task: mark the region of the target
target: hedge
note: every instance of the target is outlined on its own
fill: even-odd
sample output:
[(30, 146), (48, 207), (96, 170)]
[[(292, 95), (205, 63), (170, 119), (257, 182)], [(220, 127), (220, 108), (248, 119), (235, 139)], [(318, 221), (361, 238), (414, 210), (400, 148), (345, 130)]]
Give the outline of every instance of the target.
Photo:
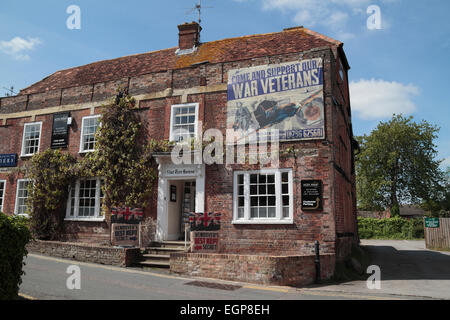
[(18, 296), (19, 287), (22, 281), (21, 278), (24, 273), (22, 269), (24, 264), (23, 259), (27, 254), (26, 245), (31, 239), (31, 233), (27, 225), (27, 219), (22, 217), (10, 217), (0, 212), (0, 300), (12, 300), (17, 298)]
[(422, 219), (410, 219), (410, 220), (398, 217), (388, 218), (382, 219), (358, 217), (358, 223), (359, 237), (362, 239), (399, 239), (403, 240), (422, 239), (424, 238), (424, 227)]

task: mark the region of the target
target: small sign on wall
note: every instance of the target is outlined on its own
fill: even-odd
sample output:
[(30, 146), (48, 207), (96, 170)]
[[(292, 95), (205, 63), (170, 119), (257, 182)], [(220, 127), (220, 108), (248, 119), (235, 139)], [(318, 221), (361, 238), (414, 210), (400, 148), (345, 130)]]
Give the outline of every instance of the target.
[(170, 188), (170, 201), (173, 202), (177, 202), (177, 187), (175, 185), (171, 185)]
[(17, 167), (17, 154), (0, 154), (0, 168), (6, 168), (13, 167)]
[(428, 228), (439, 228), (440, 226), (440, 219), (438, 218), (425, 218), (425, 227)]
[(112, 244), (115, 246), (139, 246), (139, 232), (138, 234), (139, 225), (133, 224), (135, 225), (125, 224), (112, 224)]
[(191, 232), (191, 246), (192, 252), (205, 253), (214, 253), (218, 251), (219, 237), (219, 232)]
[(67, 112), (65, 113), (54, 114), (53, 119), (53, 125), (51, 141), (51, 149), (66, 148), (68, 145), (68, 136), (69, 132), (68, 127), (68, 120), (71, 114)]
[(323, 188), (321, 180), (303, 180), (301, 182), (302, 204), (302, 210), (307, 211), (323, 211)]

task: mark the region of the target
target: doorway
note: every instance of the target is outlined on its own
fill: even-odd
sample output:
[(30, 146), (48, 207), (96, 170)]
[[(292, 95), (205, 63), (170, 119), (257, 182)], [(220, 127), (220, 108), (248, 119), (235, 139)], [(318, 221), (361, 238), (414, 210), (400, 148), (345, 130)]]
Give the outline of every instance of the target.
[[(194, 181), (185, 181), (184, 184), (182, 208), (180, 216), (181, 222), (181, 227), (180, 231), (181, 235), (180, 240), (189, 240), (189, 232), (185, 233), (186, 223), (186, 218), (191, 213), (195, 212), (195, 208), (196, 182)], [(187, 239), (184, 238), (187, 237)]]
[(155, 157), (159, 165), (158, 184), (157, 226), (157, 231), (155, 237), (155, 241), (170, 241), (184, 239), (184, 229), (183, 212), (203, 212), (205, 204), (205, 165), (176, 165), (171, 162), (170, 156), (164, 156)]

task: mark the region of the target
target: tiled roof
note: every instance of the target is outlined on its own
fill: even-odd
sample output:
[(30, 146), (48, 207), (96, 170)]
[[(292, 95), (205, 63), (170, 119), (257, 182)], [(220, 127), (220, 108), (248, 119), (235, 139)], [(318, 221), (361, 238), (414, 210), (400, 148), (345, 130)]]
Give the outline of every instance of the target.
[(101, 61), (78, 67), (59, 71), (22, 90), (19, 94), (29, 94), (64, 88), (74, 87), (116, 80), (127, 77), (133, 77), (145, 74), (188, 67), (193, 64), (202, 62), (217, 63), (242, 60), (271, 55), (276, 55), (303, 51), (318, 47), (340, 47), (342, 43), (302, 27), (285, 30), (281, 32), (226, 39), (204, 43), (199, 46), (198, 50), (191, 54), (176, 56), (176, 48), (168, 49), (123, 57), (111, 60)]

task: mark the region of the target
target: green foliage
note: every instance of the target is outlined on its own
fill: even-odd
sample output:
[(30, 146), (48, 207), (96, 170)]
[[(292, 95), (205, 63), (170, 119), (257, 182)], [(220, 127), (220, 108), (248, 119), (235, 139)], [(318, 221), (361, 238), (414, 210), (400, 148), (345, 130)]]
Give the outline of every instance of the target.
[(24, 274), (22, 268), (24, 264), (23, 259), (27, 254), (26, 245), (31, 239), (31, 234), (28, 228), (26, 218), (14, 216), (15, 217), (9, 217), (0, 212), (0, 300), (11, 300), (17, 298), (22, 275)]
[(356, 156), (357, 187), (358, 197), (358, 207), (363, 210), (381, 211), (405, 202), (416, 203), (426, 199), (433, 199), (440, 190), (442, 182), (442, 173), (439, 168), (440, 162), (436, 160), (437, 152), (434, 142), (440, 129), (424, 121), (418, 123), (414, 122), (412, 117), (407, 118), (400, 115), (394, 115), (390, 121), (380, 123), (376, 129), (368, 136), (357, 137), (361, 150)]
[(424, 225), (422, 219), (412, 219), (408, 220), (403, 218), (398, 217), (382, 219), (366, 218), (358, 217), (358, 231), (361, 239), (424, 239)]
[(123, 205), (131, 207), (145, 207), (151, 193), (154, 181), (156, 177), (155, 162), (152, 156), (154, 152), (168, 150), (169, 142), (152, 140), (147, 141), (146, 129), (135, 109), (135, 100), (128, 94), (119, 91), (119, 94), (111, 105), (104, 107), (101, 118), (101, 125), (96, 135), (96, 151), (88, 155), (85, 159), (85, 171), (89, 168), (89, 175), (104, 178), (103, 190), (105, 195), (105, 204), (107, 208)]
[(427, 199), (421, 203), (421, 208), (426, 211), (429, 216), (434, 217), (450, 217), (450, 167), (447, 168), (444, 174), (443, 185), (441, 192), (437, 192), (432, 199)]
[(46, 151), (36, 154), (32, 157), (30, 165), (27, 169), (27, 177), (34, 182), (28, 185), (28, 208), (32, 209), (30, 213), (30, 224), (33, 235), (37, 238), (43, 240), (57, 240), (63, 228), (63, 222), (68, 194), (69, 185), (76, 175), (75, 165), (77, 160), (69, 154), (56, 150), (47, 149)]
[(391, 212), (391, 216), (394, 217), (400, 217), (400, 207), (397, 202), (396, 204), (393, 204), (390, 211)]

